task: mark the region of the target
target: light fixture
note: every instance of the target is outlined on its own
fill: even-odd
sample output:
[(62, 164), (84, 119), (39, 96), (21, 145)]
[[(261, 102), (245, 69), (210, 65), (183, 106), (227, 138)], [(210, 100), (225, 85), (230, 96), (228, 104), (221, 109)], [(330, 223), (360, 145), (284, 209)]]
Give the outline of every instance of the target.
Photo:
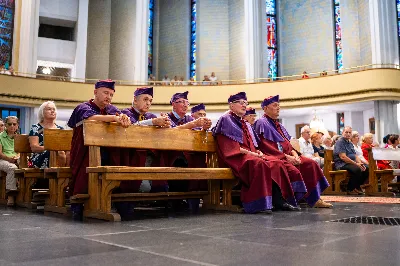
[(310, 122), (310, 128), (312, 132), (320, 132), (324, 134), (328, 134), (328, 131), (325, 129), (324, 125), (323, 120), (318, 118), (316, 114), (316, 110), (314, 110), (314, 116)]
[(51, 72), (50, 68), (46, 67), (44, 67), (42, 71), (44, 75), (45, 74), (47, 75), (51, 74)]

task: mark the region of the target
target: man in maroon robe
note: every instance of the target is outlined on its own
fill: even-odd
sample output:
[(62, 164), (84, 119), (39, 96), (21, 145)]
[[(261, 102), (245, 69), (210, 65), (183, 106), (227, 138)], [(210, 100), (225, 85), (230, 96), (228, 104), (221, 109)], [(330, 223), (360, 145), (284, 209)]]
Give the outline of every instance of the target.
[(195, 106), (191, 108), (191, 116), (195, 119), (197, 119), (201, 117), (206, 117), (206, 108), (204, 104), (202, 102), (201, 104), (195, 105)]
[[(211, 120), (205, 117), (200, 117), (195, 119), (191, 116), (186, 114), (190, 105), (188, 98), (188, 91), (181, 93), (175, 93), (171, 98), (170, 103), (172, 106), (172, 112), (167, 114), (171, 121), (171, 127), (178, 129), (184, 129), (207, 130), (211, 127)], [(171, 151), (163, 152), (162, 161), (162, 166), (173, 167), (206, 168), (206, 157), (204, 153)], [(169, 191), (174, 192), (181, 192), (201, 190), (207, 190), (207, 185), (203, 182), (199, 182), (196, 180), (191, 181), (181, 180), (173, 180), (168, 182), (169, 186)], [(198, 206), (199, 200), (189, 200), (190, 209), (192, 206), (195, 211)], [(178, 209), (188, 207), (183, 204), (183, 206), (176, 206)]]
[(279, 101), (279, 95), (276, 96), (267, 98), (262, 102), (261, 106), (265, 113), (263, 117), (257, 120), (254, 126), (256, 132), (261, 140), (259, 148), (264, 154), (275, 157), (281, 160), (285, 167), (289, 175), (293, 189), (300, 186), (303, 188), (305, 184), (308, 193), (304, 196), (304, 200), (311, 206), (329, 208), (333, 206), (319, 198), (321, 194), (329, 185), (322, 171), (316, 162), (304, 156), (300, 156), (292, 147), (290, 141), (291, 137), (283, 126), (278, 120), (280, 110)]
[[(88, 193), (88, 174), (86, 173), (86, 169), (89, 165), (89, 151), (88, 147), (84, 145), (83, 128), (83, 123), (85, 119), (107, 122), (115, 122), (127, 128), (131, 123), (129, 119), (126, 115), (120, 113), (119, 109), (111, 104), (111, 101), (115, 92), (115, 82), (111, 80), (102, 80), (95, 83), (94, 98), (86, 102), (79, 104), (74, 110), (68, 122), (68, 126), (73, 129), (73, 135), (71, 144), (70, 159), (70, 165), (72, 173), (72, 177), (69, 186), (69, 195), (84, 194)], [(78, 219), (82, 216), (83, 206), (79, 204), (72, 204), (71, 208), (73, 212), (74, 218)], [(119, 162), (115, 162), (114, 158), (109, 155), (107, 151), (103, 149), (102, 152), (102, 161), (107, 161), (108, 164), (119, 165)]]
[(243, 118), (246, 121), (252, 126), (253, 126), (257, 118), (257, 115), (255, 109), (251, 107), (247, 107), (249, 108), (246, 108), (246, 112)]
[(246, 110), (248, 104), (245, 92), (240, 93), (230, 96), (228, 100), (230, 111), (223, 115), (212, 130), (217, 142), (217, 151), (221, 165), (226, 165), (231, 168), (235, 176), (239, 178), (242, 184), (241, 193), (241, 200), (246, 213), (256, 213), (261, 212), (270, 213), (274, 204), (275, 209), (296, 210), (297, 203), (295, 196), (290, 184), (289, 177), (283, 162), (271, 156), (267, 156), (258, 150), (258, 139), (249, 123), (243, 120)]
[[(157, 117), (155, 114), (149, 112), (153, 99), (153, 87), (145, 87), (143, 88), (139, 88), (134, 92), (134, 96), (132, 104), (132, 107), (122, 110), (122, 113), (127, 115), (130, 119), (131, 123), (144, 126), (156, 126), (164, 128), (170, 128), (170, 119), (166, 116)], [(158, 151), (127, 149), (121, 149), (121, 165), (141, 167), (150, 166), (156, 167), (160, 165)], [(120, 188), (122, 193), (129, 192), (133, 186), (143, 192), (148, 192), (150, 188), (152, 192), (168, 191), (168, 185), (166, 181), (157, 180), (151, 181), (137, 181), (129, 181), (121, 184)]]

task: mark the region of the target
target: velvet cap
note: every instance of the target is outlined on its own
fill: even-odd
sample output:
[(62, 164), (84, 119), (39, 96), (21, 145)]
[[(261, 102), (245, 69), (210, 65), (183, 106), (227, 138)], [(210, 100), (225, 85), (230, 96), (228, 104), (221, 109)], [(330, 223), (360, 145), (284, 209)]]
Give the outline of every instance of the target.
[(115, 81), (111, 80), (112, 79), (109, 79), (105, 80), (101, 80), (97, 81), (95, 85), (95, 89), (101, 88), (104, 87), (102, 88), (107, 88), (111, 89), (115, 91)]
[(256, 110), (254, 108), (250, 107), (246, 109), (246, 111), (245, 115), (256, 115)]
[(244, 92), (239, 92), (239, 93), (232, 95), (228, 98), (228, 103), (229, 103), (239, 100), (245, 100), (247, 101), (246, 93)]
[(138, 96), (143, 94), (147, 94), (152, 96), (153, 98), (153, 87), (143, 87), (141, 88), (137, 88), (135, 92), (134, 91), (134, 96)]
[(272, 103), (279, 102), (279, 95), (275, 95), (277, 96), (271, 96), (267, 98), (265, 98), (261, 104), (261, 106), (263, 109), (266, 105), (267, 106)]
[(172, 97), (170, 101), (170, 105), (171, 104), (177, 100), (181, 98), (183, 98), (187, 100), (189, 99), (187, 97), (189, 92), (187, 90), (186, 92), (180, 93), (175, 93)]
[(206, 109), (204, 104), (202, 102), (201, 104), (195, 105), (195, 106), (191, 108), (191, 113), (194, 113), (198, 111), (203, 110), (205, 111)]

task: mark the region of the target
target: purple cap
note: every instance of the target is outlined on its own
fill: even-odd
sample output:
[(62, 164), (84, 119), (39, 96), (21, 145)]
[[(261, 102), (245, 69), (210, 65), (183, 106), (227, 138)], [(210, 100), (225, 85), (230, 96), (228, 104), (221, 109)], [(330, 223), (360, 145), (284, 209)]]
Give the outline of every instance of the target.
[(199, 104), (191, 108), (191, 113), (194, 113), (198, 111), (203, 110), (205, 111), (206, 109), (204, 104), (202, 103), (200, 104)]
[(234, 95), (231, 95), (228, 99), (228, 103), (230, 103), (238, 100), (242, 100), (242, 99), (247, 101), (246, 93), (244, 92), (240, 92)]
[(175, 93), (172, 97), (170, 101), (170, 103), (171, 105), (173, 101), (174, 102), (179, 99), (182, 98), (183, 98), (187, 100), (188, 100), (187, 96), (189, 92), (187, 90), (186, 92), (180, 93)]
[(279, 95), (275, 95), (277, 96), (271, 96), (267, 98), (265, 98), (261, 104), (262, 109), (263, 108), (268, 105), (272, 103), (279, 102)]
[(152, 96), (153, 98), (153, 87), (143, 87), (141, 88), (137, 88), (135, 92), (134, 91), (134, 96), (138, 96), (143, 94), (147, 94)]
[(256, 115), (256, 110), (254, 108), (250, 107), (249, 106), (246, 110), (245, 116), (246, 115)]
[(112, 79), (109, 79), (105, 80), (101, 80), (97, 81), (95, 85), (95, 89), (102, 88), (107, 88), (111, 89), (115, 91), (115, 81), (111, 80)]

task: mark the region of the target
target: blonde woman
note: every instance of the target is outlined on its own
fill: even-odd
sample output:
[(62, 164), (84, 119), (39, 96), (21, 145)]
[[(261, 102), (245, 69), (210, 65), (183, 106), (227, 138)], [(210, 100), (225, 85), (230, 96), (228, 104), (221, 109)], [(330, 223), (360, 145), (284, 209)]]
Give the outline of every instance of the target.
[(360, 158), (361, 162), (367, 165), (368, 165), (368, 159), (365, 159), (363, 155), (362, 147), (360, 145), (360, 136), (358, 132), (356, 131), (352, 131), (352, 134), (351, 141), (353, 145), (356, 152), (356, 155)]
[[(49, 163), (50, 155), (49, 151), (44, 150), (43, 144), (44, 140), (44, 134), (43, 136), (44, 129), (65, 129), (55, 123), (57, 116), (57, 109), (53, 101), (47, 101), (42, 104), (39, 108), (38, 115), (38, 123), (33, 125), (29, 133), (29, 140), (30, 146), (33, 152), (31, 157), (32, 167), (37, 168), (43, 169), (49, 167)], [(59, 166), (64, 166), (68, 165), (67, 162), (66, 153), (61, 150), (58, 154), (58, 160)], [(49, 185), (47, 180), (43, 181), (40, 179), (43, 184), (35, 184), (40, 188), (45, 188)]]

